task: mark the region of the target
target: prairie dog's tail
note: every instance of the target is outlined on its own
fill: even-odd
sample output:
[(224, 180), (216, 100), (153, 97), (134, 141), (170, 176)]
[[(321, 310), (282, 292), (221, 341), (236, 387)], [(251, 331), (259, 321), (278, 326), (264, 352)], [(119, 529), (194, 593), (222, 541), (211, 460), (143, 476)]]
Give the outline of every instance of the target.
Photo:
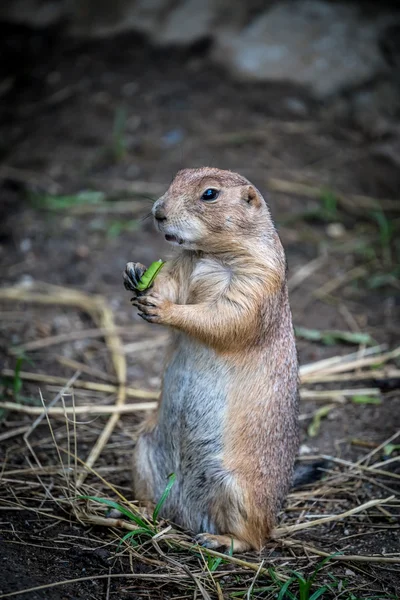
[(309, 483), (312, 483), (319, 480), (323, 475), (323, 469), (328, 466), (327, 460), (320, 460), (308, 463), (296, 463), (292, 482), (292, 488), (296, 488)]

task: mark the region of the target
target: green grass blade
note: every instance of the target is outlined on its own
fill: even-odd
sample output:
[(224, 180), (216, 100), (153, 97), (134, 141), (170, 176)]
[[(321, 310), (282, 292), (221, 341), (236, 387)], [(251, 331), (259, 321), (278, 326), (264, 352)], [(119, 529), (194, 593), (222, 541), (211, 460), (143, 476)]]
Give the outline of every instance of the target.
[(153, 533), (151, 529), (146, 525), (145, 521), (121, 505), (113, 501), (103, 498), (92, 496), (78, 496), (78, 499), (87, 500), (91, 500), (98, 503), (106, 505), (119, 511), (130, 520), (132, 521), (142, 528), (147, 530), (151, 533)]
[(287, 593), (288, 596), (290, 593), (290, 597), (294, 597), (293, 596), (288, 590), (289, 586), (295, 581), (295, 577), (293, 577), (284, 583), (280, 590), (277, 600), (283, 600), (283, 599)]
[(302, 574), (297, 571), (292, 570), (291, 573), (293, 573), (293, 574), (297, 580), (303, 584), (305, 584), (307, 583)]
[(215, 572), (221, 563), (222, 562), (222, 558), (218, 557), (220, 558), (209, 557), (209, 562), (208, 567), (210, 571), (211, 572)]
[(168, 482), (164, 491), (153, 512), (153, 521), (154, 525), (155, 525), (160, 511), (167, 498), (176, 479), (176, 477), (175, 473), (173, 473), (168, 476)]
[(320, 588), (309, 597), (309, 600), (317, 600), (323, 594), (327, 591), (328, 591), (328, 586), (324, 586)]
[(16, 363), (14, 379), (13, 383), (13, 387), (14, 397), (16, 401), (17, 399), (20, 391), (22, 387), (22, 380), (20, 376), (20, 374), (24, 360), (24, 358), (23, 357), (19, 357)]
[[(276, 587), (272, 586), (265, 586), (263, 587), (257, 588), (253, 588), (252, 592), (255, 593), (259, 593), (276, 590)], [(230, 595), (231, 598), (238, 598), (243, 597), (249, 592), (246, 590), (241, 590), (243, 591), (232, 592)]]
[[(136, 529), (138, 530), (131, 531), (124, 535), (121, 539), (117, 547), (117, 551), (119, 549), (122, 544), (130, 539), (140, 535), (150, 535), (150, 533), (149, 529), (141, 528)], [(133, 538), (132, 540), (131, 539), (132, 543), (134, 542)]]
[(378, 405), (382, 404), (382, 400), (381, 398), (377, 396), (360, 395), (356, 395), (351, 397), (351, 399), (353, 403), (358, 404), (371, 404)]
[(310, 582), (312, 583), (316, 577), (318, 572), (322, 569), (322, 567), (334, 557), (343, 554), (340, 552), (336, 552), (325, 558), (317, 564), (315, 569), (313, 573), (310, 578)]

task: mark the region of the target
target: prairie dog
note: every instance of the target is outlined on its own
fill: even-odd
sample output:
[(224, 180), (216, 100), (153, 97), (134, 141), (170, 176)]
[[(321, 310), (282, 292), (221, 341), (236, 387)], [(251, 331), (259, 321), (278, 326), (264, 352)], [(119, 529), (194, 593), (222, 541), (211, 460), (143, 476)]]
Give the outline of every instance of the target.
[[(154, 205), (152, 211), (158, 231), (178, 250), (173, 259), (164, 266), (150, 289), (134, 298), (133, 302), (144, 319), (171, 328), (171, 338), (158, 409), (145, 423), (134, 452), (133, 476), (135, 500), (157, 502), (165, 488), (169, 473), (176, 473), (176, 480), (163, 507), (162, 516), (194, 532), (197, 542), (209, 548), (231, 548), (235, 551), (260, 550), (270, 536), (279, 509), (291, 485), (294, 461), (298, 450), (298, 365), (287, 286), (285, 254), (266, 203), (260, 193), (247, 179), (233, 172), (206, 167), (179, 171), (166, 193)], [(125, 287), (133, 290), (145, 268), (138, 263), (128, 263), (124, 275)]]

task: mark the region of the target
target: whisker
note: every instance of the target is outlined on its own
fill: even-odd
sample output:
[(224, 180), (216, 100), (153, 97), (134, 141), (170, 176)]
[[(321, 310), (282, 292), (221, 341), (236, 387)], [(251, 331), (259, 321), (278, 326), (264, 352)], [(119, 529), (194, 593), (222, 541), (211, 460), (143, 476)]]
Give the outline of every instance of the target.
[(147, 200), (153, 204), (159, 199), (152, 196), (141, 193), (140, 194), (140, 198), (146, 200)]
[(141, 222), (145, 221), (147, 219), (152, 217), (152, 212), (149, 212), (149, 213), (145, 215), (139, 219)]

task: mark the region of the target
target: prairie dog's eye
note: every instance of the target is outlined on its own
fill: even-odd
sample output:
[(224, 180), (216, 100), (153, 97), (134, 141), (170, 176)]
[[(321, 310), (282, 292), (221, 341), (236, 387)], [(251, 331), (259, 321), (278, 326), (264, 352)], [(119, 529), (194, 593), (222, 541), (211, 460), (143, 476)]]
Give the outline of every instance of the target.
[(214, 200), (218, 197), (219, 193), (219, 191), (215, 189), (211, 188), (209, 188), (205, 190), (201, 197), (202, 200), (206, 201), (210, 201)]

